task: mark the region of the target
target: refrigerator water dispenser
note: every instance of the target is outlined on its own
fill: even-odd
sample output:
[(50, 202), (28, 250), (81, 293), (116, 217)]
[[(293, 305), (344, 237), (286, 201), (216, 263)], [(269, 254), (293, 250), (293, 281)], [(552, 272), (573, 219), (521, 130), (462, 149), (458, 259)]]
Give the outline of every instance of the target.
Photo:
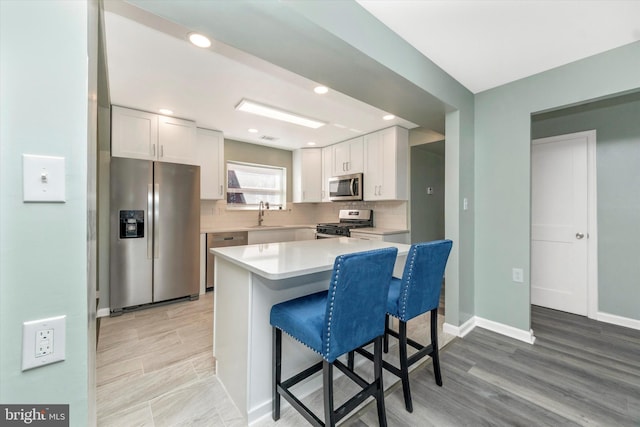
[(144, 238), (144, 210), (120, 210), (120, 239), (129, 238)]

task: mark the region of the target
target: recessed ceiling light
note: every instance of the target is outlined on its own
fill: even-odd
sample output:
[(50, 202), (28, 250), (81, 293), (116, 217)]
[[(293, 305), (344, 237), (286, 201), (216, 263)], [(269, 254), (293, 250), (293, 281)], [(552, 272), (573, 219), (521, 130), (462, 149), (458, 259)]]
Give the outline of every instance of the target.
[(395, 118), (395, 115), (390, 114), (386, 114), (388, 115), (383, 116), (383, 120), (391, 120)]
[(250, 128), (249, 130), (248, 128), (248, 132), (253, 133), (258, 133), (258, 130), (254, 128)]
[(160, 108), (162, 109), (159, 109), (159, 113), (163, 114), (164, 115), (173, 115), (173, 111), (169, 109), (164, 108)]
[(307, 142), (307, 145), (311, 146), (315, 146), (316, 144), (316, 142), (315, 142), (309, 141), (311, 142)]
[(314, 88), (314, 92), (317, 94), (326, 94), (329, 90), (329, 88), (325, 86), (318, 86)]
[(201, 34), (197, 33), (193, 32), (195, 33), (190, 33), (189, 32), (188, 37), (191, 43), (198, 47), (205, 48), (207, 48), (211, 46), (211, 42), (209, 38)]
[(261, 116), (291, 123), (315, 129), (325, 125), (327, 123), (305, 117), (269, 106), (250, 101), (243, 99), (236, 107), (237, 110), (254, 114)]

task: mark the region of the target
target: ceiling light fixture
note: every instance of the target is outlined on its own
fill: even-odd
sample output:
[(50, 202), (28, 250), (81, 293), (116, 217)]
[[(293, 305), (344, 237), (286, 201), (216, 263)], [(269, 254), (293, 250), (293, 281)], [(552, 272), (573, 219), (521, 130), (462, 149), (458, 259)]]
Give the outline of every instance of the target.
[(316, 144), (315, 142), (311, 141), (306, 143), (308, 144), (307, 145), (311, 146), (315, 146)]
[(169, 109), (164, 108), (160, 108), (162, 109), (159, 109), (159, 113), (165, 115), (173, 115), (173, 111)]
[(250, 133), (258, 133), (258, 130), (254, 128), (249, 128), (248, 131)]
[(324, 94), (328, 93), (329, 89), (328, 87), (324, 86), (318, 86), (314, 88), (314, 92), (317, 94)]
[(392, 120), (396, 117), (395, 116), (391, 114), (386, 114), (388, 115), (383, 116), (383, 120), (389, 121), (387, 120)]
[(315, 129), (325, 125), (326, 123), (281, 110), (273, 107), (261, 104), (243, 99), (236, 107), (236, 110), (250, 113), (266, 117)]
[(209, 38), (201, 34), (193, 32), (188, 34), (189, 41), (193, 44), (198, 47), (205, 48), (207, 48), (211, 46), (211, 42)]

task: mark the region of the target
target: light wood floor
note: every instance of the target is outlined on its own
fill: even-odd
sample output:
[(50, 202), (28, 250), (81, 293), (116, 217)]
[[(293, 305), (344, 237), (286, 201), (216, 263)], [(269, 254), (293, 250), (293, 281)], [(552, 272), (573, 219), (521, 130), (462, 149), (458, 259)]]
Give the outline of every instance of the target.
[[(440, 388), (434, 384), (431, 362), (426, 362), (411, 373), (414, 413), (404, 411), (401, 386), (385, 375), (388, 426), (558, 426), (563, 425), (640, 426), (640, 332), (597, 322), (581, 317), (535, 307), (532, 314), (536, 343), (532, 346), (477, 328), (463, 339), (455, 339), (441, 351), (441, 360), (444, 386)], [(209, 293), (196, 301), (173, 304), (103, 319), (99, 341), (97, 361), (98, 426), (242, 426), (246, 424), (221, 387), (215, 376), (211, 345), (213, 293)], [(294, 427), (307, 425), (304, 419), (291, 408), (283, 408), (281, 420), (276, 423), (267, 417), (256, 424), (260, 427)], [(342, 424), (357, 427), (378, 425), (375, 405), (367, 404)], [(344, 377), (336, 380), (336, 404), (356, 388)], [(424, 318), (411, 325), (410, 334), (419, 339), (425, 337)], [(316, 393), (303, 400), (322, 415), (321, 393)], [(441, 336), (441, 341), (448, 341), (450, 337)], [(369, 370), (363, 368), (361, 373), (366, 376)]]

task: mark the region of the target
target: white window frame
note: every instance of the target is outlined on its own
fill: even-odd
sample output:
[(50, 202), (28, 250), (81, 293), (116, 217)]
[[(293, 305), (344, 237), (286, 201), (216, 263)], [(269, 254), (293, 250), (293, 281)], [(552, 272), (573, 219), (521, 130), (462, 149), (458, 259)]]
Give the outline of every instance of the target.
[[(260, 197), (261, 201), (269, 202), (269, 209), (286, 209), (287, 184), (286, 179), (287, 175), (287, 171), (286, 167), (242, 162), (230, 160), (226, 162), (226, 179), (227, 209), (234, 210), (259, 210), (259, 201), (255, 203), (229, 203), (229, 195), (234, 193), (251, 194), (264, 194), (264, 197)], [(276, 174), (280, 175), (281, 187), (272, 189), (261, 187), (245, 187), (240, 189), (234, 188), (229, 188), (229, 170), (234, 169), (233, 166), (262, 169), (270, 174)], [(273, 197), (269, 197), (269, 195), (280, 195), (281, 204), (273, 201)]]

